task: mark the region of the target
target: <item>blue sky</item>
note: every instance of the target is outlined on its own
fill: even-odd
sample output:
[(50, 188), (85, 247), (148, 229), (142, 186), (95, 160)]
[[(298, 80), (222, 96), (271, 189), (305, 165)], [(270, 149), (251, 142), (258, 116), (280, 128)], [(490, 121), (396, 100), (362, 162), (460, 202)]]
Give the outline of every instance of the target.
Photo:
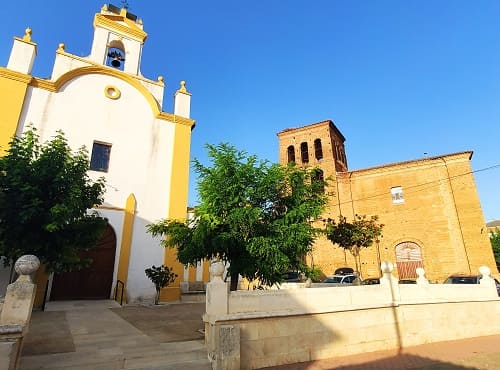
[[(205, 160), (205, 143), (230, 142), (239, 148), (273, 162), (278, 161), (278, 142), (276, 133), (288, 127), (296, 127), (331, 118), (345, 136), (349, 169), (355, 169), (430, 156), (469, 150), (474, 150), (472, 164), (486, 221), (500, 218), (499, 190), (500, 167), (479, 171), (500, 164), (500, 12), (500, 1), (354, 1), (319, 0), (311, 1), (279, 0), (238, 1), (234, 0), (152, 1), (129, 0), (130, 11), (143, 19), (145, 31), (149, 34), (142, 57), (142, 74), (151, 79), (164, 75), (167, 86), (163, 110), (172, 112), (172, 96), (180, 80), (186, 80), (188, 89), (193, 93), (191, 116), (198, 121), (192, 139), (191, 157)], [(68, 52), (83, 56), (89, 55), (93, 32), (92, 20), (105, 2), (92, 0), (64, 2), (49, 0), (41, 2), (5, 2), (2, 6), (3, 19), (0, 25), (0, 66), (6, 66), (13, 36), (22, 36), (27, 25), (33, 29), (33, 40), (39, 44), (33, 73), (40, 77), (49, 77), (58, 43), (64, 42)], [(190, 205), (196, 204), (195, 179), (193, 173), (190, 179)]]

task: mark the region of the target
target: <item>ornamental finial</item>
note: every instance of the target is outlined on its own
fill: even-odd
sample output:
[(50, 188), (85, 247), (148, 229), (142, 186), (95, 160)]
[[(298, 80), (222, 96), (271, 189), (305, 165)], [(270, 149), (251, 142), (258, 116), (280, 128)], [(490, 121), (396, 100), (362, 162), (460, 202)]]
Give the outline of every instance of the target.
[(31, 42), (32, 29), (28, 27), (28, 28), (25, 29), (25, 35), (23, 36), (23, 40), (26, 41)]

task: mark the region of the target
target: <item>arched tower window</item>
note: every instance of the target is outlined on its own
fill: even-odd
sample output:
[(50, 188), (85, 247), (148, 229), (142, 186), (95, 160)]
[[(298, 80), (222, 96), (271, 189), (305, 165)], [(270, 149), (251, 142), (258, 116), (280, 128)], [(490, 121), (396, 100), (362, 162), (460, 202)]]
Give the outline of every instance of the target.
[(125, 54), (125, 50), (124, 46), (122, 42), (118, 40), (114, 40), (109, 43), (107, 52), (106, 57), (106, 65), (120, 70), (124, 70)]
[(416, 271), (418, 267), (423, 267), (423, 263), (421, 249), (419, 245), (413, 242), (408, 241), (400, 243), (395, 247), (396, 261), (398, 271), (399, 279), (414, 279), (418, 277)]
[(300, 147), (301, 149), (301, 159), (302, 163), (308, 163), (309, 161), (308, 146), (307, 142), (302, 142)]
[(314, 140), (314, 144), (315, 156), (316, 160), (320, 160), (323, 159), (323, 153), (322, 148), (321, 139), (316, 139)]
[(293, 145), (289, 145), (287, 149), (287, 153), (288, 163), (295, 163), (295, 149)]

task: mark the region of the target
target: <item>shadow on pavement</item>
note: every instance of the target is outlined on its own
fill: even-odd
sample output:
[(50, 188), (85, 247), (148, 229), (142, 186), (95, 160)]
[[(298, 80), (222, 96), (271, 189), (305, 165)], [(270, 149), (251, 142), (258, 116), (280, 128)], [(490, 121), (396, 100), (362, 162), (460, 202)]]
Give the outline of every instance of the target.
[[(298, 363), (294, 364), (263, 368), (262, 370), (352, 370), (440, 370), (465, 370), (492, 369), (497, 369), (494, 367), (469, 367), (447, 362), (439, 361), (424, 357), (407, 354), (399, 354), (397, 355), (371, 361), (360, 362), (353, 364), (352, 356), (349, 360), (342, 358), (333, 358), (322, 360)], [(351, 364), (345, 364), (346, 360)]]

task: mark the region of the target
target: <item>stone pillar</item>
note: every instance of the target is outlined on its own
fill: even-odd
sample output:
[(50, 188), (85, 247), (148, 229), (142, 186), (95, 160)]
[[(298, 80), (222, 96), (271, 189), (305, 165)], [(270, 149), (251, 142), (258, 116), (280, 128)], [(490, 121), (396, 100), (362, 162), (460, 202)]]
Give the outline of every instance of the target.
[(39, 268), (40, 262), (36, 256), (30, 255), (26, 255), (19, 258), (15, 264), (15, 270), (19, 276), (18, 279), (7, 287), (6, 295), (0, 316), (0, 369), (13, 370), (18, 368), (22, 346), (23, 338), (27, 333), (35, 296), (36, 292), (36, 286), (32, 280), (32, 276)]
[(207, 347), (209, 360), (210, 360), (213, 370), (240, 370), (240, 331), (238, 326), (232, 325), (215, 325), (211, 327), (210, 334), (211, 338), (209, 338)]
[(187, 91), (186, 86), (186, 82), (181, 80), (179, 91), (178, 89), (174, 95), (174, 114), (180, 116), (188, 118), (190, 117), (190, 106), (191, 94)]
[(385, 287), (390, 295), (390, 299), (393, 304), (397, 304), (400, 300), (399, 287), (398, 282), (391, 273), (394, 269), (394, 265), (389, 261), (385, 261), (381, 263), (382, 278), (381, 276), (380, 281), (380, 286)]
[(211, 277), (206, 289), (206, 314), (211, 315), (227, 315), (229, 308), (229, 284), (223, 281), (222, 277), (225, 267), (222, 262), (213, 262), (210, 267), (210, 271)]

